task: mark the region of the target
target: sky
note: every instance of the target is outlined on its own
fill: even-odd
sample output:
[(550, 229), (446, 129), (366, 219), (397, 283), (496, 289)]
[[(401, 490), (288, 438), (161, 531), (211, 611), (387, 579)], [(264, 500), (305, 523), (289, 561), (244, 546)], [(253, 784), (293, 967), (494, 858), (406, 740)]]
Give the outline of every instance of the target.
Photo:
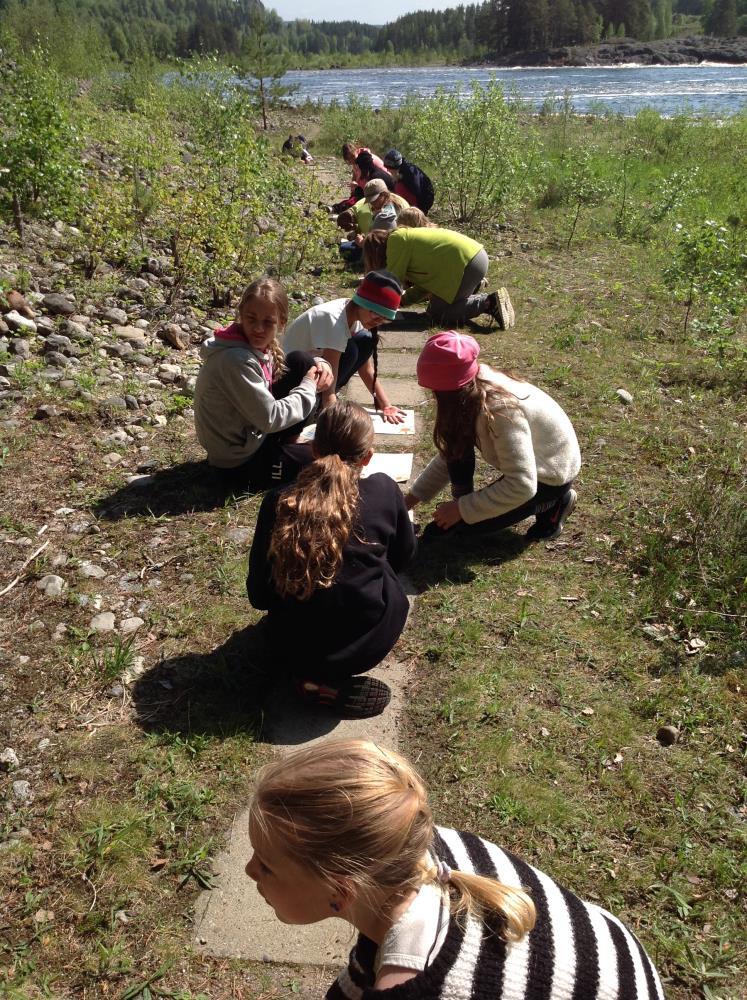
[(266, 0), (266, 6), (275, 10), (285, 21), (303, 18), (318, 21), (325, 20), (329, 21), (352, 20), (373, 24), (384, 24), (395, 20), (403, 14), (426, 9), (442, 10), (457, 6), (461, 0), (379, 0), (371, 5), (352, 4), (347, 0), (313, 0)]

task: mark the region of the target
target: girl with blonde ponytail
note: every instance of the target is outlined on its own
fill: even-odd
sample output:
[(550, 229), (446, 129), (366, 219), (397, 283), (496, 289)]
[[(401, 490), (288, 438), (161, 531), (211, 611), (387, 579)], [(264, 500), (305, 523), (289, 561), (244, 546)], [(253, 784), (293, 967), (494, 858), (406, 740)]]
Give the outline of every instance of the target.
[(347, 921), (360, 932), (348, 965), (326, 993), (327, 1000), (386, 1000), (476, 1000), (664, 1000), (659, 978), (643, 947), (618, 919), (594, 904), (586, 903), (523, 861), (478, 836), (435, 826), (422, 779), (401, 755), (364, 740), (331, 739), (293, 752), (261, 770), (250, 810), (249, 831), (253, 852), (245, 870), (281, 921), (292, 924), (314, 923), (334, 915)]
[(344, 718), (361, 718), (381, 713), (392, 696), (387, 685), (375, 678), (358, 676), (373, 668), (391, 651), (405, 624), (409, 603), (397, 575), (415, 553), (414, 534), (401, 491), (390, 477), (378, 473), (361, 480), (359, 476), (373, 455), (373, 427), (369, 414), (354, 403), (338, 402), (321, 412), (316, 427), (312, 463), (302, 470), (294, 484), (266, 496), (259, 513), (249, 561), (247, 588), (252, 606), (267, 611), (266, 630), (273, 653), (293, 674), (298, 692), (308, 704), (328, 707)]

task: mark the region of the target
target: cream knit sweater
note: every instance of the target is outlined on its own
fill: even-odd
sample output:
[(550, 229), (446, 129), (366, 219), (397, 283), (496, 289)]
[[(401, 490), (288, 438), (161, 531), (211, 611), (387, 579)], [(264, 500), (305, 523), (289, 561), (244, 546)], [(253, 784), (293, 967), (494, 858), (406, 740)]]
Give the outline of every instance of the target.
[[(546, 393), (532, 384), (515, 380), (503, 373), (481, 364), (479, 377), (514, 395), (516, 401), (498, 402), (492, 409), (490, 419), (481, 414), (477, 423), (477, 445), (485, 461), (497, 471), (499, 477), (487, 486), (460, 498), (458, 502), (462, 519), (469, 524), (499, 516), (524, 504), (536, 494), (538, 482), (546, 485), (559, 486), (572, 481), (577, 475), (581, 466), (580, 448), (571, 421), (561, 407)], [(438, 453), (414, 483), (411, 492), (421, 501), (430, 500), (450, 482), (446, 461)]]

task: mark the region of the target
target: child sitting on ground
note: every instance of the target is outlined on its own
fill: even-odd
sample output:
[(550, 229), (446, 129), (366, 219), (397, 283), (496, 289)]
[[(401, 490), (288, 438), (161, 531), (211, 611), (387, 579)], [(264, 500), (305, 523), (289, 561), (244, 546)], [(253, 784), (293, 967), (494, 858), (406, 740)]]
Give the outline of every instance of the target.
[[(473, 337), (450, 330), (434, 335), (426, 343), (417, 362), (418, 383), (433, 391), (437, 408), (433, 439), (438, 452), (413, 485), (407, 499), (409, 509), (433, 497), (450, 482), (453, 500), (440, 504), (426, 530), (429, 538), (452, 531), (460, 533), (484, 533), (505, 528), (533, 515), (536, 521), (526, 533), (529, 540), (552, 539), (558, 536), (576, 504), (576, 491), (571, 487), (582, 465), (579, 446), (571, 421), (559, 405), (543, 391), (516, 376), (478, 363), (479, 346)], [(499, 477), (482, 489), (474, 490), (475, 447)]]
[(370, 416), (355, 403), (339, 402), (320, 413), (313, 444), (314, 460), (290, 487), (267, 494), (260, 509), (250, 555), (247, 588), (252, 606), (267, 611), (266, 636), (274, 657), (290, 667), (297, 680), (297, 690), (306, 703), (328, 707), (341, 717), (352, 718), (379, 714), (390, 700), (389, 686), (374, 678), (356, 676), (369, 670), (386, 657), (401, 634), (408, 614), (408, 599), (397, 576), (415, 552), (414, 534), (400, 489), (390, 477), (378, 473), (360, 481), (360, 473), (372, 458), (374, 433)]
[(332, 383), (332, 369), (323, 359), (298, 351), (284, 356), (277, 337), (287, 323), (288, 301), (283, 285), (271, 278), (262, 278), (248, 285), (241, 298), (235, 323), (215, 332), (201, 347), (203, 364), (198, 375), (194, 400), (195, 424), (198, 439), (207, 452), (209, 462), (228, 490), (262, 489), (290, 481), (311, 458), (309, 446), (297, 443), (298, 434), (315, 406), (317, 393), (326, 391)]
[(285, 351), (314, 351), (331, 365), (334, 379), (321, 396), (322, 408), (335, 402), (337, 392), (346, 385), (356, 370), (373, 398), (374, 405), (386, 422), (401, 423), (404, 419), (404, 411), (390, 403), (387, 393), (378, 380), (377, 361), (378, 327), (395, 319), (401, 300), (402, 289), (396, 278), (385, 271), (371, 271), (362, 281), (351, 299), (337, 299), (311, 307), (289, 325), (283, 340)]
[(364, 740), (330, 739), (292, 752), (262, 769), (250, 810), (249, 831), (253, 852), (245, 870), (280, 921), (289, 924), (313, 924), (333, 915), (344, 919), (360, 932), (346, 968), (325, 995), (328, 1000), (372, 1000), (391, 996), (401, 1000), (551, 1000), (664, 1000), (658, 974), (640, 942), (616, 917), (594, 904), (585, 902), (524, 861), (476, 835), (435, 826), (422, 779), (409, 762), (396, 753)]

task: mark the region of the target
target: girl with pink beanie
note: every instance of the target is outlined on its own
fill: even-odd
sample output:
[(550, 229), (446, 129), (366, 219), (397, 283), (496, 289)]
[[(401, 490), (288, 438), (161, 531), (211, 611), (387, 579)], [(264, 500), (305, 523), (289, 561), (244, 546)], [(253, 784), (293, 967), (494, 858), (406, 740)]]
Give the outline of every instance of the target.
[[(535, 521), (527, 533), (528, 540), (556, 539), (576, 505), (577, 493), (572, 487), (581, 465), (579, 445), (571, 421), (557, 402), (539, 388), (506, 371), (495, 370), (478, 362), (480, 347), (473, 337), (449, 330), (430, 337), (417, 360), (418, 384), (433, 391), (437, 409), (433, 438), (438, 452), (416, 481), (406, 499), (408, 509), (433, 498), (450, 482), (453, 499), (438, 505), (424, 537), (450, 532), (481, 533), (503, 529), (534, 515)], [(474, 490), (475, 447), (495, 470), (498, 478), (483, 488)]]

